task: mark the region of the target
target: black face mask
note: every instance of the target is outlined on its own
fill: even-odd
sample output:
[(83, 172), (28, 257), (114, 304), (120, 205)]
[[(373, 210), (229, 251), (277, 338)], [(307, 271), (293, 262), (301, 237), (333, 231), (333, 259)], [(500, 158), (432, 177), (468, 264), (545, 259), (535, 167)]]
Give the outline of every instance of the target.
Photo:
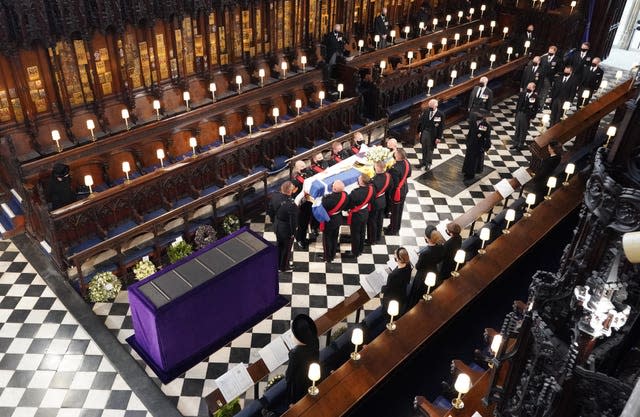
[(592, 67), (596, 67), (598, 65), (594, 63), (591, 64)]
[(582, 52), (586, 52), (590, 49), (586, 48), (588, 49), (582, 48), (581, 50)]
[(527, 89), (528, 94), (529, 93), (531, 93), (535, 90), (529, 89)]
[(564, 76), (570, 76), (570, 73), (568, 72), (564, 72)]
[(554, 53), (548, 53), (548, 56), (553, 57), (554, 55)]
[(528, 33), (533, 33), (533, 30), (527, 30)]

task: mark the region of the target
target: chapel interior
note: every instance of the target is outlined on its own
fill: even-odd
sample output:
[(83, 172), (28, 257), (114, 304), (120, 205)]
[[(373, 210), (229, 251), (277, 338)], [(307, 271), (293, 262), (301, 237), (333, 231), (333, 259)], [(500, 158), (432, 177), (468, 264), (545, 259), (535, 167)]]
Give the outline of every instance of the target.
[[(640, 0), (20, 0), (0, 0), (0, 417), (260, 417), (376, 417), (380, 416), (469, 417), (632, 417), (640, 412)], [(287, 267), (279, 271), (276, 225), (266, 212), (284, 183), (305, 171), (303, 199), (328, 195), (336, 178), (345, 179), (357, 166), (315, 175), (316, 159), (334, 164), (336, 145), (351, 150), (364, 162), (366, 149), (385, 149), (395, 142), (410, 166), (398, 233), (392, 233), (390, 219), (384, 218), (385, 233), (353, 257), (353, 229), (344, 218), (335, 259), (327, 259), (326, 232), (311, 219), (308, 241), (291, 240)], [(579, 87), (567, 103), (543, 102), (526, 127), (524, 147), (514, 146), (518, 97), (534, 56), (546, 61), (549, 45), (557, 46), (559, 83), (563, 66), (581, 53), (601, 59), (604, 74), (594, 91)], [(398, 248), (407, 248), (414, 266), (425, 243), (425, 227), (434, 226), (444, 234), (450, 221), (461, 227), (462, 245), (448, 260), (455, 270), (428, 278), (415, 305), (399, 313), (379, 295), (384, 279), (398, 264)], [(319, 367), (310, 367), (301, 399), (288, 403), (287, 354), (300, 339), (291, 322), (299, 315), (309, 316), (319, 341)], [(493, 95), (485, 118), (493, 130), (474, 178), (463, 177), (478, 81), (484, 76)], [(425, 170), (421, 120), (436, 98), (445, 129)], [(533, 186), (556, 142), (563, 150), (536, 195)], [(536, 77), (538, 96), (556, 90)], [(549, 123), (555, 104), (559, 120)], [(389, 150), (387, 167), (397, 163)], [(389, 27), (379, 35), (380, 20)]]

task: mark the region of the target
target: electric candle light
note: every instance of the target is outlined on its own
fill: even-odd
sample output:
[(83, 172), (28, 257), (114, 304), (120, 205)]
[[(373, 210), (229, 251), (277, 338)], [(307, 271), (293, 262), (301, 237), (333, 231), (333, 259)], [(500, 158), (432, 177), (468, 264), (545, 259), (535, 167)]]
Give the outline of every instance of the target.
[(457, 15), (458, 17), (458, 24), (462, 23), (461, 22), (461, 20), (464, 14), (462, 11), (459, 11)]
[(496, 59), (496, 55), (495, 54), (491, 54), (489, 58), (490, 64), (490, 69), (491, 69)]
[(341, 83), (340, 82), (337, 86), (337, 90), (339, 93), (339, 100), (341, 100), (342, 94), (344, 90), (344, 85)]
[(88, 119), (86, 122), (87, 129), (89, 130), (91, 135), (92, 141), (96, 141), (94, 140), (96, 139), (94, 133), (95, 125), (93, 120), (92, 119)]
[(384, 60), (382, 60), (379, 65), (379, 66), (381, 70), (381, 75), (383, 74), (384, 70), (386, 67), (386, 61)]
[(260, 78), (260, 87), (262, 87), (264, 86), (265, 70), (261, 68), (258, 73)]
[(223, 145), (225, 144), (226, 128), (225, 126), (219, 126), (219, 135), (221, 138), (221, 142)]
[(432, 42), (428, 42), (427, 45), (428, 54), (430, 55), (431, 51), (433, 48), (433, 44)]
[(281, 68), (283, 76), (283, 79), (286, 79), (288, 67), (288, 63), (285, 61), (284, 60), (281, 64)]
[(510, 232), (509, 227), (511, 222), (515, 220), (515, 216), (516, 214), (514, 209), (508, 209), (505, 215), (505, 219), (507, 222), (505, 227), (506, 228), (502, 230), (503, 234), (509, 234)]
[(537, 197), (535, 193), (529, 193), (526, 198), (526, 201), (527, 207), (523, 215), (523, 216), (528, 218), (532, 215), (531, 212), (531, 207), (534, 203), (535, 205), (536, 199)]
[(398, 315), (399, 313), (399, 305), (398, 301), (394, 300), (390, 300), (388, 306), (387, 311), (388, 315), (389, 313), (390, 319), (389, 323), (387, 323), (386, 328), (390, 331), (394, 331), (396, 328), (396, 323), (394, 323), (394, 317)]
[(302, 106), (302, 100), (300, 99), (296, 99), (295, 102), (295, 106), (297, 110), (297, 114), (299, 117), (300, 113), (300, 110)]
[(422, 31), (423, 31), (425, 27), (425, 23), (422, 21), (420, 22), (419, 23), (419, 33), (420, 37), (422, 35)]
[(84, 183), (89, 189), (89, 197), (92, 197), (93, 195), (92, 187), (94, 184), (93, 179), (91, 175), (85, 175), (84, 178)]
[(273, 124), (277, 125), (279, 114), (279, 109), (278, 107), (274, 107), (272, 110), (272, 114), (274, 118), (275, 123)]
[[(502, 335), (498, 333), (492, 338), (492, 341), (490, 346), (490, 350), (494, 358), (497, 358), (498, 352), (499, 352), (502, 345), (503, 339)], [(493, 363), (489, 361), (489, 367), (493, 367)]]
[(358, 348), (363, 342), (363, 330), (357, 327), (353, 329), (351, 339), (351, 343), (355, 346), (354, 350), (355, 351), (350, 354), (351, 359), (355, 361), (358, 361), (361, 357), (360, 353), (358, 353)]
[(436, 19), (435, 17), (432, 22), (433, 26), (433, 31), (435, 32), (437, 27), (438, 21), (437, 17)]
[(490, 238), (490, 230), (488, 227), (484, 227), (480, 230), (479, 237), (480, 239), (482, 243), (481, 242), (481, 247), (478, 251), (478, 254), (482, 255), (486, 253), (485, 247), (486, 243)]
[(448, 28), (450, 22), (452, 18), (452, 17), (449, 13), (448, 16), (447, 14), (445, 18), (446, 24), (446, 28)]
[(614, 126), (609, 126), (606, 133), (607, 137), (608, 137), (605, 147), (608, 147), (609, 143), (614, 136), (615, 136), (617, 132), (617, 128)]
[(126, 179), (124, 183), (128, 183), (130, 180), (129, 176), (130, 168), (130, 163), (127, 161), (123, 161), (122, 164), (122, 170), (125, 174)]
[(443, 51), (446, 50), (447, 40), (447, 38), (442, 38), (441, 41), (442, 49)]
[(458, 46), (459, 38), (460, 40), (460, 35), (459, 33), (455, 33), (454, 36), (454, 47), (457, 47)]
[(162, 148), (158, 148), (156, 152), (157, 159), (159, 159), (161, 168), (163, 167), (163, 159), (165, 158), (165, 154), (163, 149)]
[(413, 51), (408, 51), (407, 54), (407, 56), (409, 63), (410, 66), (412, 60), (413, 59), (414, 55)]
[(188, 91), (184, 91), (183, 94), (183, 100), (185, 101), (186, 105), (186, 110), (188, 111), (190, 110), (189, 105), (190, 98), (190, 94)]
[(450, 76), (451, 74), (451, 82), (450, 86), (452, 86), (454, 85), (454, 81), (457, 76), (457, 72), (456, 70), (452, 70)]
[(475, 13), (475, 9), (474, 8), (470, 8), (469, 10), (469, 14), (471, 19), (470, 19), (471, 21), (474, 13)]
[(482, 34), (485, 28), (484, 24), (480, 24), (479, 27), (479, 36), (481, 39), (482, 35)]
[(486, 10), (486, 5), (482, 4), (480, 8), (481, 12), (481, 18), (482, 18), (484, 13)]
[(546, 113), (542, 115), (542, 123), (545, 128), (549, 126), (550, 120), (550, 114)]
[(325, 92), (321, 90), (320, 92), (319, 90), (318, 96), (320, 103), (320, 107), (322, 107), (324, 98), (325, 98)]
[(364, 46), (364, 40), (361, 39), (358, 41), (359, 55), (362, 53), (362, 49)]
[(251, 136), (252, 132), (252, 126), (254, 125), (254, 121), (252, 116), (247, 116), (246, 120), (246, 124), (249, 130), (249, 136)]
[(510, 62), (510, 56), (511, 56), (513, 52), (513, 48), (512, 47), (508, 47), (507, 50), (508, 59), (507, 62)]
[(496, 21), (492, 20), (491, 22), (490, 20), (491, 35), (492, 37), (494, 29), (496, 26)]
[(508, 27), (504, 27), (503, 30), (503, 39), (505, 39), (507, 34), (508, 34), (509, 29)]
[(539, 8), (542, 9), (543, 4), (545, 0), (538, 0), (540, 1)]
[(307, 72), (306, 71), (307, 57), (303, 55), (302, 57), (301, 55), (300, 61), (302, 65), (303, 73)]
[(215, 93), (217, 89), (215, 82), (211, 82), (209, 85), (209, 91), (211, 92), (212, 96), (212, 101), (215, 101)]
[(582, 101), (582, 106), (584, 106), (587, 99), (589, 99), (591, 93), (590, 90), (583, 90), (582, 95), (581, 93)]
[(128, 108), (127, 110), (126, 108), (121, 110), (121, 117), (124, 119), (125, 123), (126, 129), (129, 130), (128, 120), (129, 116)]
[(156, 113), (156, 119), (159, 120), (160, 120), (160, 112), (161, 104), (159, 100), (154, 100), (153, 103), (153, 107)]
[(240, 94), (241, 93), (242, 77), (241, 75), (237, 75), (235, 78), (235, 81), (238, 87), (238, 94)]
[(424, 283), (427, 287), (427, 291), (426, 292), (423, 296), (424, 301), (429, 301), (433, 298), (431, 294), (430, 293), (431, 287), (435, 286), (436, 280), (436, 274), (433, 272), (428, 272), (425, 278)]
[(557, 184), (557, 180), (556, 177), (552, 176), (550, 177), (549, 177), (547, 182), (548, 192), (546, 196), (544, 198), (545, 200), (549, 200), (551, 199), (551, 195), (550, 195), (553, 188), (555, 188)]
[(572, 1), (570, 4), (571, 10), (570, 9), (570, 14), (572, 14), (574, 10), (575, 6), (576, 8), (577, 3), (576, 1)]
[(570, 109), (571, 105), (572, 104), (568, 101), (565, 101), (563, 104), (562, 108), (563, 110), (563, 114), (562, 118), (564, 119), (567, 117), (566, 112)]
[(472, 35), (473, 31), (471, 28), (468, 28), (466, 33), (467, 35), (467, 39), (468, 37), (467, 41), (469, 44), (470, 40), (470, 39)]
[(431, 95), (430, 92), (432, 88), (434, 85), (434, 80), (432, 79), (428, 79), (427, 84), (428, 89), (427, 96), (427, 97)]
[(452, 404), (455, 409), (464, 409), (464, 403), (461, 398), (463, 394), (467, 394), (470, 389), (471, 385), (470, 377), (464, 373), (459, 373), (454, 384), (454, 388), (458, 393), (458, 397), (452, 400)]
[(395, 30), (391, 30), (389, 33), (391, 40), (392, 45), (394, 43), (394, 39), (396, 35), (396, 31)]
[(565, 170), (566, 177), (564, 182), (561, 184), (564, 186), (570, 185), (568, 181), (570, 177), (575, 171), (575, 164), (571, 163), (570, 163), (566, 165)]
[(524, 54), (527, 55), (528, 50), (531, 44), (532, 43), (528, 40), (524, 42), (524, 45), (525, 49)]
[[(404, 28), (405, 38), (408, 39), (410, 31), (410, 26), (405, 26)], [(436, 21), (437, 23), (437, 19), (435, 19)]]
[(460, 275), (458, 271), (460, 264), (464, 263), (465, 262), (466, 254), (464, 250), (460, 249), (456, 252), (456, 253), (454, 257), (454, 262), (456, 262), (456, 267), (454, 271), (452, 271), (451, 276), (453, 277), (457, 277)]
[(471, 73), (470, 78), (473, 78), (474, 76), (474, 71), (475, 71), (477, 67), (477, 63), (474, 61), (475, 62), (471, 62), (470, 65)]
[(312, 386), (308, 388), (308, 392), (310, 396), (315, 396), (319, 393), (319, 389), (314, 385), (320, 378), (321, 373), (320, 372), (320, 365), (317, 363), (311, 363), (309, 367), (308, 373), (308, 377), (312, 382)]
[(378, 49), (379, 41), (380, 43), (380, 36), (376, 34), (374, 37), (375, 49)]
[(62, 151), (62, 148), (60, 146), (59, 142), (61, 138), (60, 134), (58, 130), (52, 130), (51, 132), (52, 140), (55, 142), (58, 153)]
[(196, 155), (196, 149), (195, 149), (198, 144), (197, 143), (197, 139), (194, 137), (190, 137), (189, 140), (189, 145), (192, 149), (192, 157), (195, 157)]

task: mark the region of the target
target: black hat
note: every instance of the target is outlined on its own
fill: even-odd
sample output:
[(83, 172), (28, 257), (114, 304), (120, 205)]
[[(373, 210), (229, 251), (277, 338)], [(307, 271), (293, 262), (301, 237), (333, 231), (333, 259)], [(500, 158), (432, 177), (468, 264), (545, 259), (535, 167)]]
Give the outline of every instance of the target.
[(52, 170), (52, 175), (56, 177), (64, 177), (68, 175), (70, 171), (69, 166), (64, 164), (59, 163), (55, 163)]
[(317, 328), (314, 321), (308, 315), (304, 314), (298, 314), (294, 319), (292, 323), (292, 332), (296, 339), (303, 343), (307, 345), (317, 343), (318, 336), (317, 332)]

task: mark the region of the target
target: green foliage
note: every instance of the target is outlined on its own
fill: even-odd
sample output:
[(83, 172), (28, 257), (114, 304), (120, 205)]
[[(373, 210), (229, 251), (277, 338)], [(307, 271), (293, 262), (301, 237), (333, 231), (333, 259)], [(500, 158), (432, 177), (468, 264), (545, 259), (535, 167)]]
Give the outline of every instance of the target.
[(170, 263), (172, 264), (185, 257), (191, 254), (193, 250), (192, 246), (188, 243), (184, 241), (181, 241), (172, 245), (167, 249), (167, 253)]
[(231, 417), (241, 411), (240, 403), (238, 398), (236, 398), (221, 407), (212, 414), (213, 417)]
[(228, 215), (224, 218), (222, 226), (224, 231), (226, 235), (228, 235), (236, 231), (240, 228), (240, 222), (237, 216), (233, 215)]
[(121, 288), (121, 283), (117, 276), (111, 272), (102, 272), (95, 275), (89, 284), (88, 288), (89, 290), (88, 295), (91, 302), (106, 302), (115, 298), (118, 294)]

